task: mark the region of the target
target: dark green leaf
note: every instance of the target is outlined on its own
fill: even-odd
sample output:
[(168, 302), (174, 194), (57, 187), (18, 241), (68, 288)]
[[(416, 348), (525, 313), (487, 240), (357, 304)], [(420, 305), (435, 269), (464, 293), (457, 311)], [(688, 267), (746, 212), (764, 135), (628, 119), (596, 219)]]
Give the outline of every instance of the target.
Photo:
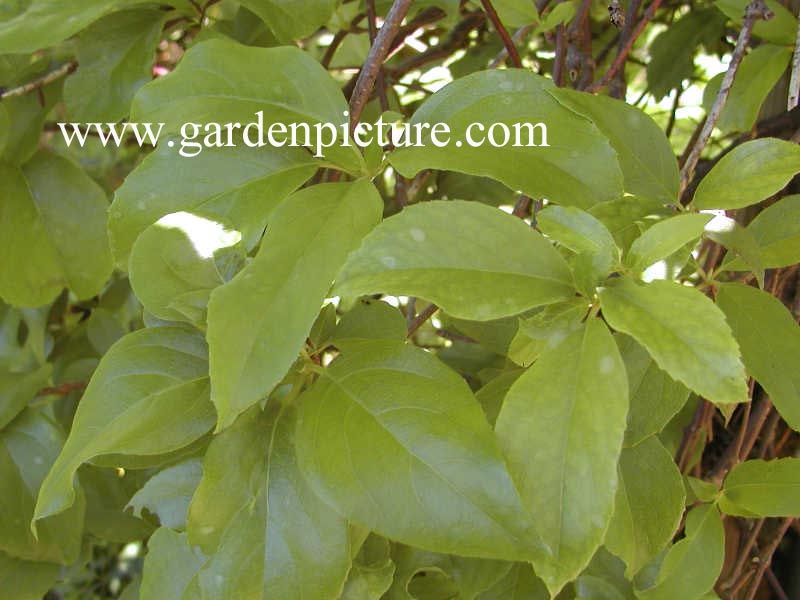
[(242, 0), (241, 4), (252, 11), (267, 23), (280, 42), (289, 42), (306, 37), (312, 34), (329, 20), (338, 4), (338, 0), (305, 0), (299, 3), (292, 0)]

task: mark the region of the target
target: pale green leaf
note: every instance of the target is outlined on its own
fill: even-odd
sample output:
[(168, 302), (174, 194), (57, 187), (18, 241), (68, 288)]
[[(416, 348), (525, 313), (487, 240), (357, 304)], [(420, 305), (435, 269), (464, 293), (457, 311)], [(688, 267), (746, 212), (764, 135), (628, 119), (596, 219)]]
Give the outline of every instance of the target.
[(174, 530), (185, 530), (188, 509), (190, 501), (197, 488), (202, 476), (202, 463), (197, 459), (191, 459), (166, 468), (149, 479), (131, 498), (127, 506), (133, 509), (133, 515), (141, 516), (143, 508), (157, 516), (161, 525)]
[[(565, 105), (556, 94), (551, 80), (519, 69), (478, 72), (456, 80), (429, 98), (414, 114), (409, 123), (413, 128), (417, 124), (447, 123), (450, 129), (451, 143), (437, 148), (426, 129), (421, 146), (399, 148), (390, 155), (391, 164), (404, 176), (412, 177), (422, 169), (441, 169), (491, 177), (534, 198), (546, 197), (558, 203), (585, 208), (621, 195), (623, 183), (617, 155), (608, 140), (590, 120)], [(488, 141), (480, 147), (471, 147), (468, 133), (476, 143), (485, 136), (493, 125), (498, 139), (502, 141), (502, 126), (508, 127), (510, 143), (494, 148)], [(532, 130), (520, 126), (519, 146), (514, 124), (529, 124)], [(546, 146), (539, 123), (546, 127)], [(474, 123), (485, 127), (482, 132)]]
[(48, 471), (54, 463), (63, 443), (63, 435), (58, 427), (40, 412), (27, 409), (0, 432), (0, 479), (3, 483), (0, 493), (0, 550), (21, 559), (69, 564), (78, 558), (82, 540), (85, 502), (82, 490), (78, 491), (75, 504), (68, 512), (43, 520), (39, 525), (37, 540), (29, 528), (37, 495)]
[(225, 283), (244, 262), (244, 253), (239, 245), (241, 234), (213, 220), (185, 212), (179, 212), (164, 216), (144, 231), (134, 243), (129, 260), (129, 275), (131, 286), (145, 309), (157, 317), (166, 321), (186, 322), (201, 326), (205, 323), (207, 303), (213, 289)]
[(761, 250), (757, 241), (749, 230), (741, 226), (734, 220), (726, 216), (718, 215), (706, 226), (705, 233), (706, 237), (723, 246), (728, 250), (731, 256), (739, 256), (753, 272), (760, 287), (764, 287), (764, 268)]
[(351, 256), (337, 278), (334, 293), (340, 295), (360, 295), (380, 292), (422, 297), (435, 303), (450, 315), (469, 320), (488, 320), (520, 313), (530, 308), (563, 300), (575, 294), (567, 264), (547, 241), (523, 222), (501, 211), (479, 203), (456, 201), (436, 201), (415, 205), (388, 219), (367, 236), (359, 250)]
[(645, 284), (638, 284), (626, 276), (610, 283), (599, 292), (604, 317), (613, 328), (634, 337), (651, 355), (659, 366), (671, 376), (710, 401), (719, 404), (732, 404), (748, 401), (744, 369), (739, 356), (739, 348), (722, 313), (710, 299), (697, 290), (671, 281), (660, 280)]
[(478, 596), (476, 600), (549, 600), (547, 589), (542, 580), (537, 577), (529, 564), (518, 563), (513, 565), (508, 574), (491, 588)]
[[(764, 268), (776, 268), (789, 266), (800, 262), (800, 195), (790, 195), (771, 205), (757, 215), (747, 228), (759, 245)], [(724, 268), (734, 270), (749, 270), (751, 267), (738, 258), (724, 264)]]
[(617, 154), (624, 179), (625, 192), (664, 204), (671, 204), (677, 202), (679, 182), (678, 164), (673, 151), (662, 129), (645, 112), (626, 103), (606, 96), (589, 94), (565, 88), (558, 88), (551, 91), (560, 102), (589, 118), (608, 139)]
[(745, 56), (736, 74), (734, 83), (716, 126), (721, 132), (742, 131), (749, 131), (757, 120), (761, 106), (786, 69), (791, 59), (792, 52), (790, 48), (769, 44), (765, 44), (756, 48)]
[(366, 179), (353, 183), (317, 185), (300, 191), (286, 199), (275, 212), (256, 258), (232, 280), (212, 293), (208, 311), (208, 337), (210, 352), (212, 399), (218, 410), (218, 431), (232, 423), (236, 416), (268, 394), (282, 379), (300, 351), (327, 295), (334, 278), (348, 255), (381, 219), (382, 201), (375, 188)]
[(491, 558), (532, 560), (542, 555), (544, 551), (518, 495), (487, 422), (465, 381), (425, 351), (393, 341), (374, 341), (342, 355), (301, 399), (297, 438), (297, 450), (301, 469), (322, 498), (348, 519), (382, 535), (431, 551)]
[(717, 303), (724, 312), (736, 338), (741, 346), (743, 360), (748, 372), (760, 383), (783, 418), (794, 430), (800, 430), (800, 374), (796, 362), (800, 352), (800, 329), (791, 313), (780, 301), (767, 293), (748, 286), (737, 284), (727, 284), (720, 287)]
[[(754, 30), (755, 35), (768, 41), (787, 46), (794, 45), (798, 26), (797, 21), (790, 11), (777, 0), (765, 0), (765, 3), (774, 16), (768, 20), (757, 19), (755, 25)], [(715, 5), (734, 21), (740, 24), (743, 19), (750, 0), (716, 0)]]
[(306, 0), (299, 2), (292, 0), (242, 0), (241, 4), (263, 19), (275, 35), (279, 41), (286, 43), (309, 36), (322, 26), (326, 24), (331, 17), (339, 0)]
[[(315, 124), (329, 123), (341, 133), (341, 125), (349, 122), (345, 114), (348, 108), (338, 84), (324, 68), (307, 53), (294, 46), (263, 48), (240, 45), (229, 40), (218, 38), (202, 42), (192, 47), (170, 75), (156, 80), (141, 88), (134, 99), (131, 117), (132, 122), (165, 122), (164, 132), (180, 131), (185, 123), (240, 123), (246, 143), (267, 145), (269, 127), (274, 123), (306, 123), (316, 144)], [(340, 144), (323, 149), (325, 157), (349, 171), (361, 172), (363, 163), (362, 155), (352, 143), (347, 146)], [(257, 112), (263, 112), (261, 137), (256, 126), (244, 131), (249, 125), (258, 123)], [(326, 141), (330, 132), (323, 132), (319, 141)], [(288, 139), (276, 131), (275, 140)], [(299, 141), (305, 141), (302, 131), (298, 136)]]
[(36, 521), (63, 511), (74, 503), (74, 474), (81, 464), (100, 456), (114, 454), (151, 456), (164, 454), (182, 449), (201, 437), (213, 427), (214, 411), (209, 399), (207, 349), (202, 334), (174, 326), (136, 331), (127, 335), (114, 345), (102, 359), (89, 384), (77, 409), (71, 431), (62, 451), (42, 485), (34, 517)]
[(690, 392), (684, 385), (674, 380), (665, 372), (659, 368), (646, 349), (629, 336), (618, 333), (615, 337), (625, 364), (629, 386), (630, 405), (625, 440), (625, 446), (630, 447), (635, 446), (650, 436), (661, 431), (686, 403)]
[(782, 189), (800, 169), (800, 145), (775, 138), (763, 138), (741, 144), (725, 155), (700, 182), (694, 196), (693, 205), (701, 209), (721, 208), (728, 209), (741, 208), (761, 201)]
[(35, 397), (38, 390), (46, 386), (52, 372), (52, 365), (46, 364), (36, 369), (23, 372), (6, 372), (0, 371), (0, 429), (4, 428), (13, 418), (23, 410), (28, 403)]
[(63, 157), (41, 152), (21, 169), (0, 164), (0, 178), (4, 186), (4, 198), (0, 206), (0, 255), (0, 296), (13, 305), (36, 307), (52, 301), (64, 287), (68, 287), (81, 299), (89, 298), (98, 293), (111, 274), (112, 266), (106, 231), (107, 201), (104, 192), (84, 171)]
[(793, 517), (800, 516), (800, 458), (784, 458), (771, 461), (757, 460), (750, 460), (739, 464), (733, 468), (724, 481), (722, 493), (719, 499), (719, 507), (726, 514), (749, 517)]
[(209, 560), (197, 573), (195, 584), (207, 600), (224, 600), (239, 598), (336, 600), (343, 586), (350, 564), (350, 546), (347, 522), (316, 496), (298, 471), (294, 444), (295, 409), (273, 406), (262, 412), (257, 406), (244, 414), (227, 430), (215, 438), (206, 454), (203, 479), (191, 503), (188, 529), (190, 542), (210, 554)]
[(664, 218), (671, 215), (672, 211), (659, 203), (648, 199), (634, 196), (625, 196), (618, 199), (595, 205), (588, 212), (602, 222), (612, 234), (618, 246), (623, 252), (627, 252), (634, 240), (640, 236), (643, 230), (647, 228), (646, 223), (655, 218)]
[(139, 10), (117, 12), (94, 23), (81, 34), (77, 49), (78, 68), (74, 75), (68, 78), (64, 87), (64, 100), (71, 121), (88, 122), (116, 123), (127, 115), (135, 93), (143, 85), (152, 80), (152, 66), (166, 15), (162, 10), (144, 8)]
[(703, 233), (705, 225), (712, 219), (714, 215), (702, 214), (684, 214), (671, 217), (655, 223), (633, 242), (626, 256), (625, 263), (637, 272), (642, 271), (658, 261), (668, 257), (682, 248), (691, 241), (699, 239)]
[[(553, 595), (582, 571), (602, 542), (613, 511), (617, 477), (617, 463), (622, 445), (628, 406), (628, 389), (624, 365), (612, 336), (601, 321), (592, 318), (585, 326), (545, 353), (511, 387), (497, 420), (496, 430), (512, 473), (525, 503), (532, 512), (544, 541), (553, 550), (553, 556), (534, 562), (535, 569)], [(532, 452), (531, 440), (547, 440)]]
[(186, 593), (197, 570), (204, 564), (206, 557), (196, 548), (191, 548), (187, 542), (185, 534), (177, 533), (163, 526), (155, 532), (148, 541), (148, 552), (144, 562), (142, 583), (140, 589), (140, 600), (194, 600), (198, 597)]
[(21, 560), (0, 552), (0, 589), (7, 598), (15, 600), (41, 600), (48, 590), (56, 583), (60, 570), (59, 565), (39, 562)]
[(590, 305), (586, 298), (576, 297), (566, 301), (547, 306), (536, 314), (530, 317), (520, 319), (517, 333), (511, 343), (508, 354), (509, 359), (521, 366), (529, 367), (542, 352), (559, 344), (571, 333), (577, 330), (588, 313)]
[(637, 590), (637, 597), (643, 600), (675, 600), (679, 598), (699, 598), (711, 590), (718, 577), (723, 565), (724, 557), (724, 531), (719, 512), (714, 505), (700, 505), (690, 511), (686, 519), (686, 536), (670, 548), (662, 563), (654, 585), (643, 590)]
[(207, 148), (200, 155), (190, 159), (180, 156), (166, 144), (161, 144), (126, 179), (116, 193), (109, 215), (109, 233), (116, 263), (122, 269), (127, 271), (129, 255), (134, 242), (146, 228), (168, 214), (186, 212), (229, 221), (242, 235), (244, 245), (249, 252), (257, 245), (273, 210), (287, 195), (296, 189), (313, 174), (315, 169), (306, 153), (299, 148), (276, 149), (253, 149), (240, 146), (233, 148)]
[(371, 299), (362, 299), (352, 308), (344, 314), (333, 333), (331, 342), (339, 349), (344, 350), (350, 342), (358, 342), (368, 339), (390, 339), (402, 341), (406, 338), (407, 330), (405, 319), (399, 310), (385, 302)]
[(105, 468), (92, 465), (83, 465), (77, 473), (86, 498), (85, 533), (95, 538), (115, 543), (124, 544), (146, 539), (157, 529), (149, 523), (127, 512), (125, 508), (129, 499), (145, 480), (144, 471), (124, 471), (124, 475), (116, 468)]
[(605, 546), (613, 553), (624, 560), (627, 566), (626, 573), (629, 579), (661, 551), (671, 540), (680, 522), (684, 510), (685, 492), (682, 478), (672, 456), (655, 436), (651, 436), (635, 447), (624, 449), (620, 457), (619, 470), (619, 485), (616, 496), (614, 512), (605, 540)]
[(352, 566), (339, 600), (380, 600), (392, 584), (395, 571), (395, 565), (390, 556), (390, 544), (388, 540), (371, 534), (362, 546)]

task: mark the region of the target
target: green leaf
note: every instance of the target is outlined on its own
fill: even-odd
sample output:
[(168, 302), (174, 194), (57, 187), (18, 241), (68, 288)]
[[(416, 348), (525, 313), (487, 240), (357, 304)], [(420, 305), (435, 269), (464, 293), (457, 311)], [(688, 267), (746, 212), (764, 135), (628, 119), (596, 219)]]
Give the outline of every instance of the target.
[[(523, 499), (535, 518), (544, 542), (552, 548), (553, 556), (533, 562), (535, 569), (553, 595), (581, 572), (603, 540), (607, 526), (612, 516), (617, 479), (617, 463), (621, 450), (628, 406), (628, 391), (624, 365), (612, 336), (601, 321), (591, 318), (585, 326), (545, 353), (511, 387), (497, 420), (496, 431)], [(531, 452), (531, 440), (548, 440)]]
[(741, 208), (761, 201), (782, 189), (800, 169), (800, 145), (773, 138), (763, 138), (747, 142), (735, 148), (721, 159), (701, 181), (694, 195), (693, 206), (702, 209), (718, 208), (730, 209)]
[(800, 458), (784, 458), (771, 461), (757, 460), (750, 460), (739, 464), (733, 468), (724, 481), (722, 493), (719, 499), (719, 507), (725, 514), (748, 517), (785, 517), (800, 516)]
[(220, 223), (191, 213), (181, 212), (168, 215), (146, 229), (134, 243), (129, 260), (129, 275), (131, 286), (145, 309), (157, 317), (166, 321), (186, 322), (203, 327), (206, 316), (206, 309), (212, 290), (226, 282), (244, 262), (244, 253), (239, 244), (242, 235), (237, 231), (231, 230)]
[(602, 222), (612, 234), (617, 245), (623, 252), (627, 252), (634, 240), (638, 238), (646, 227), (647, 222), (654, 218), (665, 218), (673, 214), (671, 210), (654, 201), (634, 196), (625, 196), (621, 198), (593, 206), (588, 212)]
[(0, 429), (4, 428), (10, 421), (16, 417), (35, 396), (38, 390), (46, 386), (52, 372), (52, 365), (46, 364), (36, 369), (24, 372), (0, 372)]
[(340, 597), (341, 600), (380, 600), (392, 584), (395, 571), (395, 565), (390, 556), (390, 544), (388, 540), (371, 534), (362, 546), (353, 564)]
[(153, 514), (157, 515), (162, 526), (175, 530), (185, 530), (189, 503), (199, 484), (202, 476), (202, 465), (198, 459), (190, 459), (166, 468), (153, 476), (131, 498), (126, 508), (131, 507), (134, 515), (141, 516), (142, 510), (146, 509)]
[(628, 278), (624, 277), (610, 283), (599, 292), (603, 316), (613, 328), (632, 336), (647, 349), (658, 365), (671, 376), (710, 401), (719, 404), (732, 404), (748, 401), (744, 369), (739, 356), (739, 348), (722, 313), (711, 300), (695, 289), (669, 281), (660, 280), (645, 284), (639, 284)]
[(298, 461), (304, 474), (323, 499), (351, 521), (392, 539), (436, 552), (492, 558), (530, 560), (539, 557), (544, 551), (512, 482), (488, 424), (465, 381), (424, 350), (391, 341), (373, 341), (340, 356), (301, 399), (297, 436)]
[(106, 231), (107, 202), (104, 192), (85, 172), (66, 159), (54, 154), (39, 153), (21, 169), (0, 164), (0, 178), (4, 183), (4, 200), (0, 205), (0, 262), (5, 266), (0, 272), (0, 296), (12, 305), (35, 307), (51, 302), (67, 286), (81, 299), (89, 298), (98, 293), (111, 274), (112, 266)]
[(494, 0), (493, 4), (503, 24), (510, 27), (520, 27), (534, 23), (539, 21), (536, 7), (526, 0)]
[[(24, 165), (38, 150), (43, 127), (49, 113), (60, 99), (63, 80), (59, 80), (41, 88), (41, 94), (29, 94), (17, 97), (4, 98), (0, 110), (0, 139), (5, 138), (4, 148), (0, 146), (0, 160), (16, 166)], [(44, 75), (37, 70), (35, 74), (28, 75), (28, 77)], [(26, 80), (19, 80), (20, 84), (26, 83)], [(4, 124), (2, 114), (6, 115)]]
[[(755, 35), (765, 40), (781, 45), (794, 46), (798, 26), (797, 21), (790, 11), (777, 0), (764, 0), (767, 6), (774, 15), (770, 20), (756, 20), (754, 31)], [(749, 0), (717, 0), (714, 4), (732, 20), (739, 23), (743, 20)]]
[(758, 243), (750, 231), (742, 227), (734, 220), (722, 215), (717, 215), (706, 225), (705, 232), (706, 237), (723, 246), (733, 255), (737, 255), (743, 259), (753, 272), (760, 287), (764, 287), (764, 267), (760, 249)]
[[(263, 136), (266, 145), (269, 126), (274, 123), (308, 123), (313, 137), (315, 123), (331, 123), (341, 132), (341, 124), (348, 122), (345, 114), (348, 108), (339, 86), (326, 70), (306, 52), (294, 47), (261, 48), (244, 46), (225, 39), (212, 39), (193, 46), (170, 75), (156, 80), (141, 88), (134, 99), (131, 117), (132, 122), (165, 122), (165, 132), (180, 131), (185, 123), (239, 123), (244, 127), (257, 122), (256, 112), (263, 111)], [(361, 154), (352, 143), (348, 146), (336, 145), (325, 149), (325, 157), (349, 171), (361, 173), (363, 162)], [(259, 136), (255, 126), (249, 135), (250, 143), (259, 144)]]
[(619, 485), (616, 496), (614, 512), (605, 540), (605, 545), (610, 551), (624, 560), (627, 566), (626, 575), (631, 578), (669, 543), (677, 529), (682, 517), (686, 495), (681, 474), (676, 465), (672, 456), (655, 436), (651, 436), (635, 447), (624, 449), (620, 457), (619, 470)]
[[(724, 34), (725, 16), (715, 7), (690, 11), (661, 32), (653, 41), (649, 49), (650, 58), (646, 68), (648, 89), (658, 101), (681, 84), (683, 80), (692, 76), (694, 72), (694, 57), (699, 45), (717, 39)], [(744, 15), (743, 8), (740, 16)]]
[(590, 309), (590, 304), (586, 298), (577, 297), (566, 301), (550, 305), (531, 317), (520, 319), (518, 331), (510, 346), (508, 357), (520, 366), (530, 366), (539, 355), (549, 348), (557, 346), (570, 334), (580, 328), (583, 321)]
[(191, 600), (200, 597), (187, 592), (195, 574), (207, 558), (196, 548), (191, 548), (187, 542), (185, 534), (180, 534), (162, 526), (148, 540), (148, 552), (144, 562), (142, 583), (140, 589), (140, 600), (160, 600), (166, 598), (177, 600)]
[(483, 410), (490, 425), (494, 426), (504, 400), (509, 390), (514, 383), (524, 371), (515, 368), (515, 370), (503, 373), (492, 379), (477, 391), (475, 395)]
[(263, 19), (275, 35), (279, 41), (286, 43), (309, 36), (322, 26), (326, 24), (331, 17), (338, 2), (337, 0), (305, 0), (299, 3), (292, 0), (242, 0), (241, 4)]
[(160, 327), (136, 331), (127, 335), (114, 345), (102, 359), (89, 384), (77, 409), (71, 431), (62, 451), (42, 485), (34, 516), (34, 521), (59, 513), (73, 504), (75, 496), (74, 473), (82, 463), (103, 455), (115, 454), (153, 456), (180, 450), (204, 435), (214, 424), (214, 410), (208, 399), (209, 389), (205, 340), (198, 332), (176, 327)]
[(60, 570), (58, 565), (39, 562), (27, 561), (12, 557), (0, 551), (0, 588), (7, 597), (16, 600), (41, 600), (50, 588), (56, 583)]
[(742, 131), (749, 131), (756, 122), (761, 106), (786, 69), (791, 59), (792, 52), (790, 48), (768, 44), (756, 48), (745, 56), (738, 70), (728, 98), (716, 126), (721, 132)]
[[(115, 13), (96, 22), (82, 33), (77, 48), (78, 68), (74, 75), (68, 78), (64, 87), (64, 100), (71, 119), (78, 122), (117, 122), (127, 115), (135, 93), (143, 85), (152, 80), (152, 66), (166, 15), (165, 11), (153, 9), (141, 9)], [(97, 93), (102, 89), (105, 93)]]
[(328, 293), (334, 278), (348, 255), (381, 219), (382, 201), (375, 188), (366, 179), (353, 183), (316, 185), (300, 191), (286, 199), (277, 209), (255, 259), (232, 280), (212, 293), (208, 311), (208, 337), (210, 352), (212, 399), (218, 411), (218, 431), (230, 425), (236, 416), (266, 396), (281, 380), (297, 357)]
[(411, 206), (385, 221), (368, 236), (357, 252), (351, 255), (338, 277), (334, 293), (340, 295), (362, 295), (382, 292), (391, 294), (423, 297), (437, 304), (450, 315), (467, 320), (488, 320), (517, 314), (533, 307), (563, 300), (574, 294), (567, 264), (544, 238), (521, 221), (499, 210), (477, 203), (458, 201), (434, 201)]
[[(790, 195), (771, 205), (757, 215), (747, 228), (760, 246), (760, 253), (764, 268), (776, 268), (790, 266), (800, 261), (800, 195)], [(724, 264), (724, 268), (732, 270), (748, 270), (752, 268), (739, 258)]]
[(629, 386), (630, 405), (625, 440), (625, 446), (630, 447), (635, 446), (650, 436), (661, 431), (686, 403), (690, 392), (683, 384), (675, 381), (665, 372), (659, 368), (646, 349), (629, 336), (618, 333), (615, 338), (619, 347), (621, 355), (625, 363)]
[(507, 575), (491, 588), (478, 596), (476, 600), (549, 600), (547, 589), (541, 579), (537, 578), (529, 564), (518, 563), (513, 565)]
[[(491, 177), (534, 198), (546, 197), (558, 203), (586, 208), (600, 202), (618, 197), (622, 191), (622, 175), (616, 153), (603, 134), (589, 119), (574, 111), (559, 99), (550, 80), (523, 70), (511, 69), (478, 72), (456, 80), (429, 98), (414, 114), (409, 122), (412, 128), (419, 124), (447, 123), (452, 142), (442, 147), (435, 146), (428, 130), (423, 137), (423, 146), (397, 148), (389, 157), (390, 162), (403, 176), (412, 177), (422, 169), (441, 169)], [(493, 148), (488, 141), (480, 147), (472, 147), (466, 135), (471, 132), (474, 142), (487, 135), (489, 128), (499, 122), (510, 129), (510, 144)], [(527, 123), (534, 127), (532, 137), (526, 127), (521, 128), (520, 145), (516, 147), (514, 124)], [(547, 147), (543, 145), (542, 129), (539, 123), (546, 126)], [(498, 138), (502, 140), (501, 125), (496, 125)], [(481, 132), (472, 123), (480, 123), (485, 129)], [(529, 148), (530, 136), (537, 146)]]
[(125, 544), (149, 538), (155, 529), (151, 524), (125, 511), (126, 503), (144, 480), (143, 471), (125, 471), (123, 476), (117, 468), (105, 468), (92, 465), (83, 465), (77, 473), (86, 497), (85, 535), (111, 542)]
[(575, 2), (569, 1), (565, 1), (557, 4), (547, 13), (541, 23), (536, 29), (537, 32), (542, 32), (554, 29), (561, 24), (567, 23), (572, 20), (577, 10)]
[(36, 539), (29, 527), (33, 515), (36, 498), (46, 474), (55, 461), (63, 442), (63, 435), (56, 425), (40, 412), (26, 409), (0, 433), (0, 479), (4, 483), (0, 492), (0, 550), (20, 559), (70, 564), (76, 560), (80, 551), (82, 538), (85, 504), (83, 492), (78, 491), (75, 504), (69, 512), (41, 521)]
[(0, 9), (0, 54), (9, 53), (27, 53), (53, 45), (75, 34), (88, 25), (121, 5), (127, 4), (146, 3), (146, 0), (84, 0), (78, 5), (71, 5), (58, 0), (29, 0), (24, 2), (15, 2)]
[(306, 153), (300, 148), (272, 149), (253, 149), (239, 146), (232, 148), (207, 148), (199, 156), (189, 159), (180, 156), (166, 144), (161, 144), (127, 178), (117, 191), (110, 209), (108, 228), (115, 259), (119, 268), (127, 270), (130, 251), (138, 236), (149, 226), (168, 214), (180, 212), (189, 212), (211, 218), (220, 218), (230, 222), (242, 235), (244, 247), (249, 251), (256, 247), (274, 208), (313, 174), (315, 169)]
[(333, 334), (331, 342), (338, 348), (346, 351), (347, 345), (353, 342), (357, 343), (370, 339), (405, 340), (407, 332), (405, 319), (398, 309), (381, 300), (367, 299), (361, 299), (356, 305), (343, 315)]
[[(297, 467), (294, 433), (296, 417), (294, 409), (271, 406), (263, 413), (257, 406), (244, 414), (228, 429), (213, 440), (206, 455), (203, 478), (190, 506), (188, 529), (190, 542), (211, 555), (208, 561), (197, 573), (196, 584), (208, 600), (226, 600), (232, 598), (263, 598), (336, 600), (350, 568), (350, 549), (347, 522), (318, 498), (306, 483)], [(236, 468), (231, 468), (231, 457), (236, 457)]]
[(690, 511), (686, 519), (686, 536), (670, 548), (662, 564), (654, 585), (644, 590), (637, 590), (637, 597), (642, 600), (675, 600), (679, 598), (698, 598), (711, 590), (721, 571), (724, 559), (724, 531), (719, 512), (714, 505), (700, 505)]
[(636, 272), (641, 272), (651, 265), (673, 254), (690, 242), (699, 238), (703, 233), (705, 225), (712, 219), (714, 215), (702, 214), (682, 214), (665, 219), (654, 224), (633, 242), (626, 256), (625, 263)]
[(678, 200), (679, 172), (674, 153), (662, 129), (644, 112), (624, 102), (606, 96), (594, 95), (565, 88), (557, 88), (551, 91), (559, 101), (590, 119), (609, 140), (617, 154), (624, 179), (624, 188), (626, 192), (664, 204), (672, 204)]
[(724, 313), (741, 348), (743, 361), (748, 372), (761, 384), (782, 417), (794, 430), (800, 430), (800, 372), (795, 365), (800, 352), (800, 330), (793, 316), (780, 301), (767, 293), (748, 286), (737, 284), (721, 285), (717, 298), (717, 304)]

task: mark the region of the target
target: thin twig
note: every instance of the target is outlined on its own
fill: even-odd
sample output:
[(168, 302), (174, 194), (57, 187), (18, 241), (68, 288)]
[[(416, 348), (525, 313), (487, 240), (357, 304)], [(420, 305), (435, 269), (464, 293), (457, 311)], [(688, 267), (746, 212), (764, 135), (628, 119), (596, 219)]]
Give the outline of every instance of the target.
[(39, 390), (36, 394), (36, 397), (50, 395), (54, 395), (65, 396), (74, 391), (80, 391), (86, 388), (88, 382), (83, 381), (79, 382), (67, 382), (51, 387), (46, 387)]
[(351, 129), (354, 130), (368, 101), (383, 63), (389, 53), (392, 43), (400, 28), (402, 22), (411, 7), (413, 0), (395, 0), (392, 5), (381, 28), (377, 34), (375, 41), (371, 47), (364, 65), (357, 79), (350, 103), (350, 121)]
[[(534, 27), (533, 23), (519, 28), (512, 36), (512, 41), (515, 46), (518, 43), (532, 31)], [(490, 64), (488, 68), (491, 69), (496, 69), (506, 61), (509, 56), (508, 49), (504, 46)]]
[(408, 339), (440, 308), (432, 303), (419, 314), (415, 317), (408, 328), (407, 335)]
[(704, 125), (681, 171), (680, 196), (686, 190), (693, 176), (700, 157), (708, 142), (725, 105), (739, 67), (745, 55), (747, 46), (751, 37), (753, 29), (757, 20), (771, 18), (771, 13), (762, 0), (752, 0), (746, 9), (742, 27), (733, 52), (730, 63), (721, 83), (719, 91), (712, 107), (708, 114)]
[(768, 545), (759, 555), (759, 559), (758, 566), (747, 594), (744, 600), (753, 600), (760, 586), (761, 581), (767, 568), (770, 566), (772, 558), (778, 546), (794, 520), (793, 516), (782, 520), (778, 530)]
[[(368, 33), (371, 46), (374, 44), (377, 36), (377, 20), (374, 0), (366, 0), (368, 25)], [(378, 71), (376, 82), (378, 89), (378, 94), (382, 113), (386, 112), (389, 108), (382, 63)]]
[(567, 43), (566, 29), (563, 24), (558, 24), (556, 31), (556, 42), (553, 72), (553, 80), (556, 86), (560, 87), (564, 85), (564, 71), (566, 59), (566, 54), (568, 46)]
[(360, 22), (365, 17), (365, 13), (360, 13), (350, 21), (348, 28), (340, 30), (336, 33), (327, 48), (320, 62), (325, 68), (329, 68), (335, 54), (339, 47), (346, 37)]
[(629, 36), (619, 50), (617, 55), (608, 70), (598, 82), (589, 88), (589, 91), (594, 93), (599, 91), (606, 87), (613, 78), (618, 70), (623, 66), (635, 42), (643, 32), (646, 26), (653, 18), (661, 4), (662, 0), (654, 0), (643, 16), (632, 30)]
[(800, 104), (800, 23), (799, 23), (792, 63), (792, 69), (790, 79), (787, 109), (790, 111)]
[(64, 64), (55, 70), (46, 74), (45, 75), (23, 85), (4, 91), (0, 87), (0, 100), (13, 97), (19, 97), (40, 89), (57, 80), (70, 74), (76, 70), (78, 66), (78, 62), (73, 60)]
[(514, 42), (499, 17), (490, 0), (481, 0), (482, 6), (493, 26), (501, 38), (511, 60), (513, 66), (521, 69), (522, 65), (521, 59)]
[[(634, 24), (638, 22), (637, 20), (641, 2), (641, 0), (631, 0), (625, 19), (625, 23), (620, 34), (618, 53), (626, 52), (626, 56), (629, 54), (633, 44), (628, 44), (632, 36)], [(619, 68), (613, 78), (620, 84), (615, 87), (616, 97), (621, 98), (625, 97), (626, 83), (624, 77), (624, 69)]]

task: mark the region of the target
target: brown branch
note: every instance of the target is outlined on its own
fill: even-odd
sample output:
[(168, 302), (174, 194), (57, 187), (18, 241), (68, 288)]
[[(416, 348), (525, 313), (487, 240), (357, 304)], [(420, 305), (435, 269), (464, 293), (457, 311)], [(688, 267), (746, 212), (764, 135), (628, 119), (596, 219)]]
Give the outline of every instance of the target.
[(756, 21), (760, 19), (770, 19), (772, 14), (762, 0), (752, 0), (746, 9), (742, 27), (732, 54), (730, 63), (722, 81), (719, 91), (712, 107), (708, 114), (703, 127), (681, 171), (680, 196), (685, 192), (691, 180), (700, 157), (708, 142), (725, 105), (739, 67), (743, 59)]
[(360, 13), (350, 21), (348, 28), (340, 30), (335, 34), (324, 54), (320, 62), (326, 69), (329, 68), (333, 58), (336, 52), (346, 37), (361, 21), (365, 17), (365, 13)]
[(88, 382), (82, 381), (80, 382), (70, 382), (64, 383), (51, 387), (46, 387), (39, 390), (36, 394), (37, 398), (39, 396), (54, 395), (65, 396), (74, 391), (80, 391), (85, 389)]
[(745, 600), (753, 600), (755, 597), (766, 569), (770, 566), (772, 558), (779, 544), (794, 521), (793, 517), (783, 519), (776, 533), (768, 545), (759, 555), (759, 560), (757, 568)]
[[(366, 0), (368, 25), (368, 32), (370, 44), (374, 46), (377, 35), (377, 20), (374, 0)], [(376, 81), (378, 89), (378, 95), (382, 112), (386, 112), (389, 108), (383, 71), (382, 60), (378, 70)]]
[(556, 86), (560, 87), (564, 85), (564, 72), (567, 48), (567, 41), (566, 30), (563, 24), (557, 25), (556, 34), (556, 42), (553, 72), (553, 80)]
[(73, 60), (64, 64), (58, 68), (32, 81), (17, 87), (6, 90), (0, 89), (0, 100), (15, 97), (19, 97), (40, 89), (55, 81), (72, 73), (78, 68), (78, 62)]
[(371, 47), (364, 65), (358, 77), (350, 102), (350, 120), (351, 130), (354, 130), (370, 97), (382, 65), (389, 53), (392, 42), (397, 34), (401, 24), (413, 3), (413, 0), (394, 0), (384, 22)]
[(787, 105), (787, 110), (791, 111), (800, 104), (800, 24), (798, 24), (798, 29), (792, 63), (792, 67), (789, 86), (789, 91)]
[(511, 60), (513, 66), (517, 68), (522, 68), (522, 64), (520, 56), (514, 42), (499, 17), (490, 0), (481, 0), (482, 6), (493, 26), (501, 38)]
[(661, 4), (662, 0), (654, 0), (643, 16), (632, 30), (628, 38), (622, 43), (623, 38), (620, 35), (621, 44), (617, 55), (608, 70), (600, 80), (589, 88), (589, 92), (597, 92), (606, 87), (615, 75), (618, 70), (623, 66), (635, 42), (642, 33), (647, 25), (653, 18)]
[(694, 415), (690, 423), (684, 430), (684, 434), (676, 456), (676, 463), (681, 471), (684, 472), (688, 465), (689, 460), (693, 451), (698, 438), (709, 415), (713, 409), (713, 405), (706, 400), (701, 398)]
[(412, 320), (407, 332), (407, 338), (410, 338), (432, 315), (439, 309), (437, 305), (431, 303), (418, 315)]

